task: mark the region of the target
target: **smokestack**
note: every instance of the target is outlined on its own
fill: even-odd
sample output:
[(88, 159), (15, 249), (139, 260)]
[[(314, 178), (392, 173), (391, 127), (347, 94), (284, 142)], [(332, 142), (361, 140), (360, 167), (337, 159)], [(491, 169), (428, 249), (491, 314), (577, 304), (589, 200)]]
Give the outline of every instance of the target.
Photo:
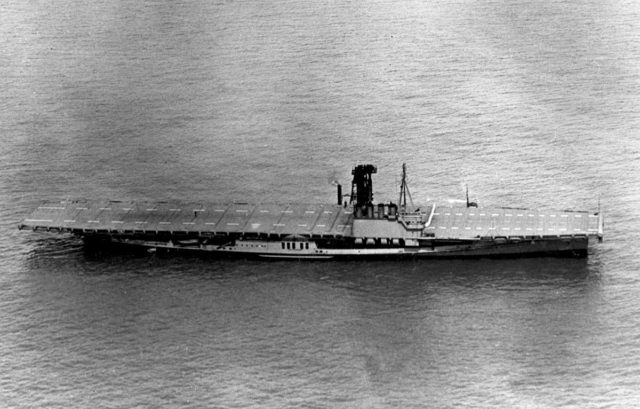
[(342, 205), (342, 198), (343, 200), (342, 193), (342, 188), (341, 184), (338, 183), (337, 186), (337, 203), (338, 205)]

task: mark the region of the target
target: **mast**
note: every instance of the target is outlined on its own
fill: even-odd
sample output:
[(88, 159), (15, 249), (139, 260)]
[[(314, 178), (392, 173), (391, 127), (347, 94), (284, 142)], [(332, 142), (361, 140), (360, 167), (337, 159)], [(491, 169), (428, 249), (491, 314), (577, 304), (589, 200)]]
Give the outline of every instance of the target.
[(406, 212), (407, 196), (409, 196), (410, 203), (413, 205), (412, 198), (408, 187), (406, 173), (406, 163), (403, 163), (402, 168), (402, 180), (400, 190), (399, 200), (398, 200), (401, 211)]

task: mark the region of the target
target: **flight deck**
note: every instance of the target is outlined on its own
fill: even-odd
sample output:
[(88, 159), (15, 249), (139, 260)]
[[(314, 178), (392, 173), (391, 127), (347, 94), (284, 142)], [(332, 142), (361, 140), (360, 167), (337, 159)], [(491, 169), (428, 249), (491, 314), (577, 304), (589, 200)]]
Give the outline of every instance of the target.
[[(335, 237), (352, 236), (357, 237), (410, 238), (432, 237), (440, 239), (471, 239), (485, 237), (534, 237), (596, 235), (600, 229), (598, 215), (585, 212), (563, 211), (551, 211), (505, 208), (480, 208), (427, 206), (425, 213), (420, 213), (418, 228), (413, 231), (402, 228), (401, 224), (384, 216), (355, 219), (355, 228), (353, 208), (330, 204), (214, 204), (179, 202), (136, 202), (75, 200), (43, 203), (27, 218), (21, 222), (20, 228), (87, 233), (122, 234), (145, 233), (193, 234), (201, 236), (216, 235), (251, 235), (277, 237), (296, 235), (304, 237)], [(398, 220), (403, 221), (403, 214), (398, 214)]]

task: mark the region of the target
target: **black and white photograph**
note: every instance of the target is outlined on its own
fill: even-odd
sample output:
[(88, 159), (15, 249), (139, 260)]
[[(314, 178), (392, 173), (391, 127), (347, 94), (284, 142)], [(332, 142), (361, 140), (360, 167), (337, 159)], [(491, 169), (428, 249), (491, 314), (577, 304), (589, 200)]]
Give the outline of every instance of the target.
[(0, 10), (0, 408), (630, 408), (640, 406), (640, 3), (632, 0), (4, 0)]

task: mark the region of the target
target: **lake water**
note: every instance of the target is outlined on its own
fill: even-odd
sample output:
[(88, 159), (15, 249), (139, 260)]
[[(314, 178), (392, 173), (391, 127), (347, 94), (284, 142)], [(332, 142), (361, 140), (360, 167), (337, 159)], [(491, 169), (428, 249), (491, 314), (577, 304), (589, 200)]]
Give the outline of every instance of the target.
[[(634, 1), (473, 1), (363, 0), (277, 1), (25, 1), (8, 0), (0, 13), (0, 266), (0, 406), (40, 408), (97, 407), (349, 407), (630, 407), (640, 405), (640, 6)], [(151, 200), (282, 202), (334, 202), (333, 179), (349, 184), (351, 167), (360, 162), (377, 164), (373, 193), (378, 200), (395, 199), (402, 162), (407, 163), (413, 197), (416, 202), (464, 200), (465, 184), (480, 205), (597, 210), (599, 203), (606, 216), (605, 242), (592, 245), (588, 259), (555, 259), (297, 263), (84, 253), (81, 242), (71, 237), (18, 232), (16, 224), (43, 200), (70, 197)]]

